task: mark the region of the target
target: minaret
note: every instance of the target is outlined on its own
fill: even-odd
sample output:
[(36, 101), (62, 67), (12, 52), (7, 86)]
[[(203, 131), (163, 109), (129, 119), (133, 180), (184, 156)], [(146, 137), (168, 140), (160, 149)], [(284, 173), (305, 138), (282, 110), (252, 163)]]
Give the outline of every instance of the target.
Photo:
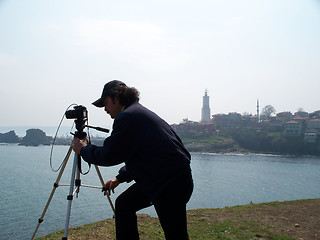
[(259, 109), (259, 99), (257, 99), (257, 116), (258, 122), (260, 122), (260, 118)]
[(201, 122), (211, 122), (210, 113), (209, 100), (209, 96), (207, 94), (207, 88), (205, 91), (205, 95), (203, 97), (203, 104), (202, 111)]

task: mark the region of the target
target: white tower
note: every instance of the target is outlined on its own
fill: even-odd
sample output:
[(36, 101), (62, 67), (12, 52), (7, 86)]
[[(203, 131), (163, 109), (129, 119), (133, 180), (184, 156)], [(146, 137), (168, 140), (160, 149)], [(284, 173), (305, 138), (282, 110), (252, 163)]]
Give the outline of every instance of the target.
[(209, 100), (209, 96), (207, 94), (208, 92), (206, 88), (205, 93), (205, 95), (203, 97), (203, 105), (202, 109), (201, 122), (211, 122), (210, 113)]
[(259, 99), (257, 99), (257, 116), (258, 122), (260, 122), (260, 118), (259, 105)]

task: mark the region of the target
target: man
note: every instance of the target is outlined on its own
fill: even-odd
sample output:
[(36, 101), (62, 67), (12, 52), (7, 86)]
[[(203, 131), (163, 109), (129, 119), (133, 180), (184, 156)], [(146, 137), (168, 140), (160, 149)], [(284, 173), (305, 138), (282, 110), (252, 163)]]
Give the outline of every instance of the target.
[(153, 112), (142, 106), (139, 102), (139, 92), (134, 88), (129, 87), (121, 81), (114, 80), (105, 84), (101, 97), (92, 104), (98, 107), (104, 107), (105, 111), (114, 119), (112, 134), (106, 138), (102, 147), (88, 144), (82, 140), (75, 138), (73, 142), (73, 150), (89, 163), (102, 166), (113, 166), (121, 163), (125, 163), (116, 177), (106, 182), (105, 186), (113, 191), (120, 183), (135, 180), (134, 184), (116, 198), (115, 207), (116, 236), (118, 240), (131, 240), (139, 239), (136, 212), (144, 208), (154, 205), (156, 211), (167, 240), (183, 240), (188, 239), (186, 212), (186, 205), (190, 198), (193, 190), (193, 183), (190, 166), (190, 155), (183, 145), (180, 139), (168, 124)]

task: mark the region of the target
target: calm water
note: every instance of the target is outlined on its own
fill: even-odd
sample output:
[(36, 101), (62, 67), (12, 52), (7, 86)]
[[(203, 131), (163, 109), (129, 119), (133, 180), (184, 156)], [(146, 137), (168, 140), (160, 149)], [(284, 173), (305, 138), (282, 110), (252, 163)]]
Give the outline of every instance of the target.
[[(192, 167), (195, 184), (194, 193), (188, 205), (188, 209), (203, 208), (217, 208), (252, 203), (315, 198), (320, 198), (320, 159), (313, 157), (289, 157), (249, 154), (250, 155), (226, 155), (204, 154), (192, 154)], [(11, 145), (0, 145), (0, 164), (1, 168), (0, 181), (0, 239), (30, 239), (37, 225), (37, 222), (43, 211), (57, 177), (58, 173), (52, 171), (49, 165), (50, 147), (45, 146), (37, 147), (26, 147)], [(107, 200), (98, 189), (82, 188), (78, 198), (73, 200), (70, 222), (70, 226), (75, 226), (93, 222), (107, 218), (112, 218), (112, 211)], [(66, 219), (68, 187), (60, 186), (56, 191), (36, 237), (64, 228)], [(58, 168), (69, 148), (64, 146), (57, 146), (54, 151), (53, 160), (53, 167)], [(95, 171), (92, 168), (88, 175), (81, 176), (82, 184), (99, 186), (100, 182)], [(100, 168), (104, 179), (107, 180), (115, 176), (120, 166), (109, 168)], [(73, 159), (72, 155), (60, 183), (69, 184)], [(111, 197), (113, 201), (119, 193), (128, 187), (128, 184), (122, 184), (116, 190), (116, 194)], [(149, 208), (143, 212), (155, 215), (153, 209)], [(87, 170), (87, 165), (83, 164), (84, 171)]]

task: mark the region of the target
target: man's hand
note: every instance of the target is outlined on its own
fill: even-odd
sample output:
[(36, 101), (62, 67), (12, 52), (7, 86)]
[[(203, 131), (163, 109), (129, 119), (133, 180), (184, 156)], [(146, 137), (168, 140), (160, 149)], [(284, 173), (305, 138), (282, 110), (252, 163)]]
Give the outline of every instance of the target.
[(72, 144), (74, 152), (75, 151), (79, 156), (80, 154), (80, 152), (83, 147), (87, 146), (87, 141), (85, 140), (80, 140), (79, 138), (75, 137), (73, 140)]
[[(114, 194), (114, 190), (120, 183), (117, 178), (114, 178), (108, 181), (104, 184), (102, 192), (104, 192), (104, 195), (109, 194), (110, 196), (110, 189)], [(107, 189), (109, 190), (104, 190)]]

